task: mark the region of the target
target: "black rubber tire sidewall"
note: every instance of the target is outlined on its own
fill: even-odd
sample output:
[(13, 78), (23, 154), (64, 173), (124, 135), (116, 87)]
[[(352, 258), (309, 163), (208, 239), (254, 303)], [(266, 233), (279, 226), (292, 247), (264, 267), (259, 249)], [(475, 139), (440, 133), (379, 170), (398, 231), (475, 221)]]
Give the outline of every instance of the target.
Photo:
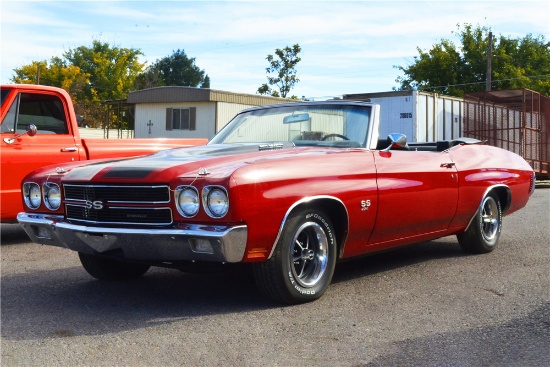
[(484, 236), (482, 228), (482, 207), (478, 208), (478, 210), (468, 229), (463, 233), (457, 235), (458, 240), (460, 245), (465, 252), (475, 254), (479, 254), (488, 253), (494, 250), (498, 243), (498, 242), (502, 228), (502, 209), (500, 201), (498, 197), (495, 193), (489, 193), (485, 198), (484, 196), (482, 203), (484, 203), (487, 197), (492, 197), (496, 202), (498, 214), (498, 229), (495, 237), (491, 240), (489, 240)]
[(127, 280), (140, 277), (147, 272), (150, 266), (144, 264), (128, 262), (90, 254), (83, 253), (79, 252), (79, 257), (82, 265), (87, 272), (94, 278), (105, 281), (116, 281)]
[[(270, 298), (283, 303), (294, 304), (309, 302), (318, 299), (324, 294), (332, 279), (336, 262), (337, 252), (335, 233), (331, 221), (323, 212), (311, 209), (306, 209), (293, 214), (288, 218), (271, 259), (263, 263), (255, 263), (255, 278), (261, 292)], [(290, 246), (294, 246), (292, 241), (299, 227), (306, 222), (315, 222), (324, 230), (327, 239), (328, 263), (323, 274), (316, 284), (310, 287), (302, 287), (293, 276), (289, 259)]]

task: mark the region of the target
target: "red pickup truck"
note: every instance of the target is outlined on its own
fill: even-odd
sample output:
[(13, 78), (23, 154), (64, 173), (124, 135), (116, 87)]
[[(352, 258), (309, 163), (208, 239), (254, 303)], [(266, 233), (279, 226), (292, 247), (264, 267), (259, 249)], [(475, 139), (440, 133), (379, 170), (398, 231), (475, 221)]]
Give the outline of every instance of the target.
[(21, 180), (29, 173), (40, 167), (74, 161), (127, 157), (143, 155), (171, 148), (186, 146), (203, 145), (208, 139), (84, 139), (80, 137), (72, 101), (67, 92), (58, 88), (39, 85), (1, 85), (0, 89), (1, 95), (0, 124), (1, 138), (0, 145), (1, 167), (1, 193), (0, 200), (1, 214), (0, 221), (5, 222), (15, 221), (17, 214), (23, 210), (21, 196)]

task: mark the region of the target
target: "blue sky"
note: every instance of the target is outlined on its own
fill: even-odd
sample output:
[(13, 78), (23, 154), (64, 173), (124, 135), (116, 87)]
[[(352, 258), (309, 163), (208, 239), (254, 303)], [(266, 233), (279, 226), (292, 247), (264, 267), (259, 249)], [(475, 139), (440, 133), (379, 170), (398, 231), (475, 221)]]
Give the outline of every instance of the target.
[(90, 46), (94, 39), (122, 47), (141, 49), (144, 54), (141, 61), (150, 63), (171, 54), (173, 50), (182, 49), (210, 76), (212, 89), (254, 94), (259, 86), (266, 82), (267, 55), (276, 49), (297, 43), (302, 47), (302, 60), (297, 67), (300, 80), (291, 93), (300, 97), (323, 99), (349, 93), (381, 92), (392, 90), (400, 73), (394, 66), (408, 66), (418, 54), (416, 47), (426, 50), (442, 39), (456, 40), (457, 25), (466, 23), (490, 27), (494, 34), (523, 38), (526, 34), (543, 35), (550, 41), (550, 1), (466, 1), (306, 1), (117, 1), (0, 1), (1, 83), (9, 83), (13, 69), (36, 60), (49, 60), (53, 56), (61, 56), (66, 50), (84, 45)]

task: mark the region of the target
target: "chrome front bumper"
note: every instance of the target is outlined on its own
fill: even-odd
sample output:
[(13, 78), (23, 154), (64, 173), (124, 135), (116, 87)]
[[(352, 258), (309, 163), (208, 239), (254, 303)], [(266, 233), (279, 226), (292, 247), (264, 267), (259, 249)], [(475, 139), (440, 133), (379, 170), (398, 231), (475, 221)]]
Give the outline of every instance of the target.
[(165, 262), (186, 261), (190, 260), (234, 263), (243, 260), (247, 239), (247, 226), (188, 225), (181, 229), (148, 229), (93, 227), (70, 224), (61, 216), (26, 213), (19, 213), (17, 219), (31, 239), (36, 243), (68, 248), (75, 251), (92, 254), (101, 254), (122, 249), (124, 258), (138, 261)]

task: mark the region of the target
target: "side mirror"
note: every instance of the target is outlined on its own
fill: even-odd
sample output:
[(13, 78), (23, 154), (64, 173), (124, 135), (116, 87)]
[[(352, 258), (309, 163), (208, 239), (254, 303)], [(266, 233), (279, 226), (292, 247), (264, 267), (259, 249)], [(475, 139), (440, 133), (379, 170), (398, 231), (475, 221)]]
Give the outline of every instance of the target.
[(25, 132), (15, 136), (11, 138), (4, 138), (3, 141), (7, 144), (12, 144), (16, 141), (15, 140), (22, 136), (26, 134), (30, 136), (31, 137), (36, 135), (37, 131), (37, 129), (35, 125), (33, 124), (31, 124), (26, 127), (26, 131)]
[(26, 132), (30, 137), (35, 136), (37, 132), (37, 127), (33, 124), (31, 124), (26, 127)]
[(388, 151), (393, 148), (394, 149), (409, 150), (409, 148), (407, 144), (407, 140), (406, 135), (397, 133), (391, 133), (393, 134), (389, 134), (387, 139), (389, 144), (390, 145), (386, 148), (382, 150), (384, 151)]

